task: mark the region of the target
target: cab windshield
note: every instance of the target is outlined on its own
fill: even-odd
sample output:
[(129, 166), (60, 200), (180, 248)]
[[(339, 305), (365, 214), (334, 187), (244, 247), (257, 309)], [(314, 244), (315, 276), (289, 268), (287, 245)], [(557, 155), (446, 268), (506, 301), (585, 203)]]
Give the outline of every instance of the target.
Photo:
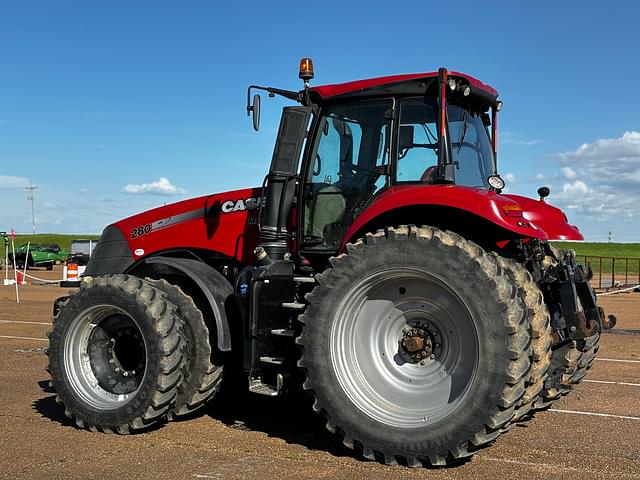
[[(437, 183), (438, 144), (437, 135), (438, 129), (436, 99), (431, 97), (404, 99), (400, 105), (400, 122), (398, 140), (398, 158), (395, 173), (397, 182), (419, 182), (431, 184)], [(483, 123), (481, 113), (467, 106), (449, 104), (447, 110), (452, 156), (455, 166), (455, 184), (476, 187), (487, 187), (487, 177), (495, 173), (495, 168), (491, 143), (487, 129)]]

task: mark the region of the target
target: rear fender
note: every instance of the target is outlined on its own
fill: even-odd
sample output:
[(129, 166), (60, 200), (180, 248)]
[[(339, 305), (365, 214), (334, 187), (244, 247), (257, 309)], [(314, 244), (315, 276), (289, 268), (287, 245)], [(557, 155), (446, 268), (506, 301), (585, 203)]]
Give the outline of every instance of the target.
[(194, 282), (204, 295), (214, 315), (217, 332), (217, 346), (220, 351), (231, 351), (231, 336), (227, 311), (227, 303), (229, 299), (233, 299), (234, 289), (225, 277), (212, 267), (200, 261), (193, 259), (155, 256), (144, 259), (141, 263), (152, 265), (165, 265), (182, 273)]
[[(483, 189), (452, 185), (403, 185), (389, 188), (379, 195), (356, 219), (350, 227), (343, 238), (341, 247), (361, 233), (366, 226), (375, 223), (376, 219), (397, 210), (413, 207), (424, 208), (442, 208), (456, 210), (477, 218), (483, 219), (494, 227), (509, 233), (510, 237), (548, 239), (546, 232), (522, 216), (511, 216), (506, 213), (508, 209), (520, 206), (515, 200)], [(427, 224), (430, 219), (416, 218), (409, 223), (418, 223), (423, 220)]]

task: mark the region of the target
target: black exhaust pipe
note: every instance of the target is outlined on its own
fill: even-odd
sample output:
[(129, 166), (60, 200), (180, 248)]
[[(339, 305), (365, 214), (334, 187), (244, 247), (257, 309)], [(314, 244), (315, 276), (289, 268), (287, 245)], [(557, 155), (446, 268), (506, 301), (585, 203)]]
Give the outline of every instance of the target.
[(284, 107), (270, 169), (266, 182), (265, 203), (260, 227), (259, 243), (255, 254), (260, 257), (259, 262), (264, 264), (283, 259), (288, 250), (287, 222), (295, 193), (299, 160), (306, 135), (307, 127), (311, 113), (311, 107)]

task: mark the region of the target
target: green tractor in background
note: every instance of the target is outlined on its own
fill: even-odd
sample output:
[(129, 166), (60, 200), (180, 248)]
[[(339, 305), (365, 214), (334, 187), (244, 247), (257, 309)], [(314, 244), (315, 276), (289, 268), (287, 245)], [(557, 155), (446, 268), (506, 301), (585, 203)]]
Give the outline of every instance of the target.
[[(16, 248), (15, 257), (15, 265), (19, 268), (44, 267), (48, 270), (52, 270), (54, 264), (60, 264), (66, 261), (69, 254), (67, 251), (56, 244), (51, 244), (41, 245), (37, 244), (29, 245), (26, 244)], [(14, 255), (9, 252), (9, 262), (14, 263)]]

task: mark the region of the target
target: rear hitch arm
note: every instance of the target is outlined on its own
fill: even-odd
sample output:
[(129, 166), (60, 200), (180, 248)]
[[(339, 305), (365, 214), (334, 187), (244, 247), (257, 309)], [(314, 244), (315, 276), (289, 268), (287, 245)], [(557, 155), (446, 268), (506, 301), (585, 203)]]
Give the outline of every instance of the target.
[(567, 338), (577, 340), (588, 337), (602, 330), (603, 316), (602, 308), (598, 307), (595, 294), (589, 283), (592, 274), (589, 268), (585, 271), (583, 266), (577, 265), (573, 252), (568, 252), (559, 260), (559, 264), (550, 273), (553, 279), (550, 283), (551, 290), (557, 292), (556, 298), (565, 324), (558, 326), (566, 328)]

